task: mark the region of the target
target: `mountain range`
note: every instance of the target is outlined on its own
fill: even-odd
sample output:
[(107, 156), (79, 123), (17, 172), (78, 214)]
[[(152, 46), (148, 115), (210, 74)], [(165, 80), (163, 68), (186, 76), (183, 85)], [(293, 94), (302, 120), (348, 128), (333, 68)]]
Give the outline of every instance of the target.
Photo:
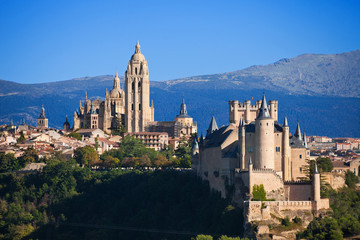
[[(267, 99), (279, 100), (279, 119), (281, 123), (285, 113), (289, 120), (290, 129), (295, 130), (295, 126), (298, 120), (308, 135), (325, 135), (331, 137), (343, 136), (360, 137), (360, 49), (350, 52), (338, 54), (305, 54), (289, 59), (285, 58), (271, 64), (254, 66), (245, 69), (232, 72), (218, 74), (197, 76), (159, 82), (151, 81), (150, 98), (154, 100), (155, 112), (155, 120), (161, 121), (172, 120), (179, 113), (182, 96), (184, 94), (189, 114), (198, 122), (199, 132), (205, 133), (213, 113), (219, 126), (228, 124), (228, 100), (242, 100), (253, 99), (252, 103), (260, 99), (264, 91)], [(104, 99), (106, 88), (111, 90), (114, 76), (105, 75), (104, 76), (86, 77), (64, 81), (34, 84), (21, 84), (9, 81), (0, 80), (0, 124), (8, 124), (12, 119), (15, 124), (20, 124), (23, 118), (28, 124), (35, 125), (41, 106), (45, 107), (50, 127), (61, 128), (67, 114), (71, 124), (74, 112), (79, 105), (79, 101), (84, 99), (84, 92), (87, 91), (88, 97)], [(125, 79), (121, 78), (122, 84)]]

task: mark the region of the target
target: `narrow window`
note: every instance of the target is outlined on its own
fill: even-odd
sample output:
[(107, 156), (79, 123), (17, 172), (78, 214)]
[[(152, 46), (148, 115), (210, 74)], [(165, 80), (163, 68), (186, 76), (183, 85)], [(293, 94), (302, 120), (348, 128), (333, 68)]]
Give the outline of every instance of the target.
[(302, 155), (299, 155), (299, 158), (302, 159)]
[(134, 110), (134, 104), (132, 104), (132, 110)]
[(132, 89), (134, 92), (135, 86), (135, 82), (132, 82)]
[(141, 110), (141, 104), (139, 104), (139, 110)]
[(135, 66), (135, 74), (137, 74), (137, 68)]

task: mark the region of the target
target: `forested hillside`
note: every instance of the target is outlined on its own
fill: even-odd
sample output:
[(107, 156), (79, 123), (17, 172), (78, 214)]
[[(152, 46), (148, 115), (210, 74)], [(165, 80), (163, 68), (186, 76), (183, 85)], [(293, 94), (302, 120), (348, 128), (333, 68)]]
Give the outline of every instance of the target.
[(206, 233), (218, 236), (223, 234), (240, 236), (242, 232), (242, 211), (232, 206), (228, 201), (221, 198), (219, 194), (210, 190), (208, 185), (190, 172), (170, 170), (162, 171), (141, 171), (137, 170), (129, 171), (120, 170), (102, 171), (92, 171), (88, 168), (77, 167), (73, 161), (66, 162), (55, 162), (45, 167), (43, 173), (33, 174), (0, 174), (0, 210), (1, 222), (0, 230), (2, 239), (18, 239), (29, 234), (27, 239), (163, 239), (188, 239), (200, 233)]

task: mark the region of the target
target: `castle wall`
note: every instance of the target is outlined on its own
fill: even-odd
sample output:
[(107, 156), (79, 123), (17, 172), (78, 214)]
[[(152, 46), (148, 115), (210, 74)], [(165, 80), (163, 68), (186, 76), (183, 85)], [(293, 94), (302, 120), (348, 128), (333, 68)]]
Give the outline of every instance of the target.
[(345, 178), (344, 174), (340, 174), (328, 172), (325, 172), (321, 173), (321, 175), (322, 179), (331, 186), (334, 190), (341, 188), (345, 186)]
[(284, 185), (285, 195), (285, 199), (289, 201), (308, 201), (313, 200), (312, 194), (313, 195), (312, 191), (313, 191), (311, 183), (297, 183), (299, 184), (293, 183), (295, 184), (286, 184)]
[[(285, 196), (284, 195), (284, 184), (281, 177), (274, 171), (271, 169), (253, 169), (253, 171), (250, 177), (251, 179), (251, 186), (249, 186), (249, 187), (252, 193), (253, 187), (255, 185), (259, 185), (263, 184), (265, 190), (267, 194), (267, 198), (274, 198), (278, 200), (283, 200)], [(275, 193), (277, 194), (272, 194)]]
[[(287, 214), (285, 211), (309, 211), (311, 216), (311, 212), (315, 206), (315, 202), (309, 201), (245, 201), (245, 213), (249, 222), (267, 220), (271, 218), (271, 214), (283, 217)], [(320, 203), (320, 205), (326, 205), (326, 203)], [(263, 203), (265, 206), (265, 208), (262, 207)]]
[(245, 143), (245, 161), (244, 165), (246, 169), (248, 167), (250, 156), (253, 162), (255, 159), (255, 133), (253, 132), (246, 132)]
[(291, 167), (291, 172), (292, 180), (298, 180), (298, 178), (302, 177), (306, 177), (306, 175), (304, 171), (304, 166), (307, 166), (308, 164), (306, 160), (309, 155), (308, 154), (309, 151), (306, 150), (306, 148), (291, 148), (291, 164), (290, 169)]
[[(201, 156), (200, 161), (200, 173), (199, 173), (202, 178), (209, 181), (209, 186), (210, 184), (211, 188), (221, 192), (222, 197), (226, 196), (225, 188), (225, 184), (224, 179), (220, 176), (223, 172), (223, 166), (221, 152), (221, 148), (219, 147), (215, 147), (213, 148), (208, 148), (204, 151), (200, 152)], [(226, 163), (223, 164), (226, 166)]]

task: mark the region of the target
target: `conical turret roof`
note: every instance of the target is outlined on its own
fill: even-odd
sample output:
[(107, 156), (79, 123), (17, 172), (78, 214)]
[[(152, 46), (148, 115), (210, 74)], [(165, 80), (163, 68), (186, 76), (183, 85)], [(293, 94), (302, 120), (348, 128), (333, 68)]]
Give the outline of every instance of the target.
[(298, 121), (297, 124), (296, 130), (294, 134), (294, 136), (300, 140), (302, 140), (302, 136), (299, 123)]
[(307, 141), (306, 134), (304, 131), (303, 138), (305, 148), (309, 148), (308, 147)]
[(286, 114), (284, 118), (284, 122), (283, 126), (286, 126), (287, 128), (288, 124), (288, 121), (286, 116)]
[(209, 135), (215, 131), (219, 129), (218, 128), (214, 115), (213, 115), (208, 129), (207, 131), (207, 135)]
[(265, 94), (263, 94), (263, 96), (261, 106), (259, 109), (259, 115), (258, 113), (257, 119), (264, 119), (271, 118), (267, 105), (267, 100), (266, 102)]

